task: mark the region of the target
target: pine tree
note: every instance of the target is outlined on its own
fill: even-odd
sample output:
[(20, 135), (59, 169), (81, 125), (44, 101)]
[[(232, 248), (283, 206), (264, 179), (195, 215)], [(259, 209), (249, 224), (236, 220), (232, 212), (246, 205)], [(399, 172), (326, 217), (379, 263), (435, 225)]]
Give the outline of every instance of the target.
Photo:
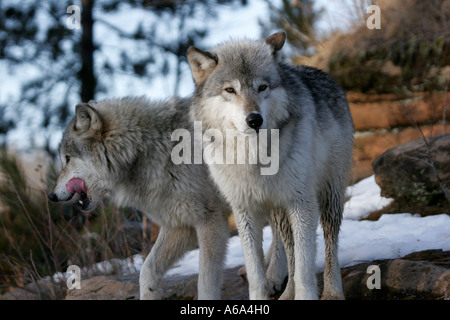
[[(185, 56), (188, 47), (194, 44), (199, 45), (207, 33), (206, 26), (197, 23), (200, 17), (208, 19), (215, 17), (217, 4), (230, 3), (237, 5), (244, 5), (246, 0), (200, 0), (186, 1), (164, 0), (78, 0), (30, 0), (25, 7), (21, 2), (7, 1), (0, 1), (0, 68), (5, 67), (8, 74), (21, 74), (27, 80), (23, 82), (19, 101), (8, 101), (0, 105), (0, 136), (5, 134), (14, 126), (36, 128), (30, 138), (44, 140), (48, 151), (52, 151), (49, 143), (55, 130), (60, 130), (65, 127), (73, 114), (75, 104), (97, 98), (108, 91), (116, 76), (123, 75), (144, 79), (150, 88), (154, 78), (175, 73), (174, 94), (178, 94), (183, 65), (187, 66)], [(131, 32), (108, 18), (119, 12), (133, 11), (141, 9), (143, 18), (136, 29)], [(95, 39), (94, 28), (102, 26), (108, 28), (108, 37), (120, 37), (120, 46), (113, 49), (119, 53), (119, 63), (104, 54), (111, 49), (104, 45), (106, 39)], [(69, 29), (66, 23), (72, 12), (67, 12), (67, 8), (73, 4), (81, 9), (80, 29)], [(168, 25), (173, 26), (169, 36), (162, 31)], [(8, 113), (9, 119), (2, 117)]]

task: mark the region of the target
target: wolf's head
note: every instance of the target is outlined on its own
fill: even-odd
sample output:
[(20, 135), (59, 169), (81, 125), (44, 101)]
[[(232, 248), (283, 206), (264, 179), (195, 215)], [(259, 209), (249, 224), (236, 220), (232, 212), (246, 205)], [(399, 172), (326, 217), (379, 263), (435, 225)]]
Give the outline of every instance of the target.
[(96, 208), (99, 199), (106, 189), (102, 185), (102, 164), (105, 159), (101, 159), (104, 152), (99, 152), (99, 148), (102, 131), (104, 127), (102, 119), (100, 115), (94, 107), (96, 102), (89, 102), (88, 104), (84, 103), (76, 106), (76, 115), (66, 129), (59, 150), (62, 163), (62, 169), (57, 179), (53, 190), (49, 195), (49, 199), (53, 201), (67, 201), (73, 198), (74, 194), (79, 194), (78, 203), (83, 211), (90, 211)]
[(68, 201), (77, 193), (77, 199), (83, 211), (93, 211), (106, 192), (111, 191), (127, 178), (129, 168), (134, 164), (144, 142), (139, 123), (145, 120), (135, 114), (148, 104), (144, 98), (124, 98), (77, 104), (76, 109), (76, 115), (66, 128), (59, 150), (62, 163), (62, 170), (49, 197), (53, 201)]
[(281, 81), (277, 66), (277, 52), (283, 47), (285, 40), (285, 32), (279, 32), (269, 37), (264, 41), (232, 40), (216, 47), (208, 52), (192, 47), (188, 51), (187, 56), (197, 88), (193, 111), (195, 120), (201, 120), (206, 127), (229, 129), (235, 129), (242, 133), (250, 133), (260, 129), (276, 127), (277, 119), (286, 117), (284, 110), (273, 110), (287, 99), (284, 90), (281, 86)]

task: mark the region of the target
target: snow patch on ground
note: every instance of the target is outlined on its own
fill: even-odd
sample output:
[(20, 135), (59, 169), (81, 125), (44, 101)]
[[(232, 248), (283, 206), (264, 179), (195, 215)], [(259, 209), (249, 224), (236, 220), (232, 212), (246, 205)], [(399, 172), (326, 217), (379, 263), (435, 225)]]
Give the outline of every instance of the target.
[[(446, 214), (424, 217), (407, 213), (382, 215), (378, 221), (358, 221), (374, 211), (380, 210), (393, 201), (380, 196), (380, 187), (375, 183), (375, 177), (371, 176), (348, 188), (347, 194), (350, 198), (346, 203), (344, 209), (344, 219), (341, 227), (339, 247), (339, 260), (342, 267), (379, 259), (397, 258), (416, 251), (431, 249), (437, 249), (450, 250), (450, 217)], [(183, 275), (198, 273), (198, 250), (192, 250), (169, 271), (168, 275), (178, 274)], [(229, 268), (245, 264), (240, 238), (236, 236), (229, 240), (225, 267)], [(325, 253), (323, 231), (320, 226), (317, 231), (317, 246), (316, 267), (320, 272), (323, 268)], [(263, 248), (266, 253), (271, 244), (272, 234), (270, 227), (265, 227), (263, 234)]]
[[(347, 194), (350, 198), (345, 205), (343, 222), (341, 226), (339, 245), (339, 259), (341, 267), (349, 266), (379, 259), (387, 259), (398, 258), (413, 252), (431, 249), (450, 250), (450, 216), (445, 214), (423, 217), (407, 213), (391, 214), (383, 214), (378, 221), (358, 220), (365, 217), (373, 211), (382, 209), (393, 200), (380, 197), (380, 190), (373, 175), (348, 188)], [(143, 262), (143, 256), (139, 254), (124, 260), (114, 259), (98, 263), (92, 268), (82, 270), (83, 277), (93, 269), (106, 274), (115, 271), (124, 274), (139, 272)], [(177, 275), (188, 275), (198, 273), (199, 259), (199, 250), (197, 249), (189, 252), (169, 270), (166, 276)], [(244, 265), (244, 257), (240, 239), (237, 235), (229, 239), (225, 266), (229, 268)], [(319, 226), (317, 232), (317, 244), (316, 267), (318, 272), (323, 270), (325, 251), (322, 227)], [(270, 227), (265, 227), (263, 231), (263, 248), (265, 253), (269, 248), (273, 237)], [(67, 276), (60, 273), (53, 277), (61, 279)]]

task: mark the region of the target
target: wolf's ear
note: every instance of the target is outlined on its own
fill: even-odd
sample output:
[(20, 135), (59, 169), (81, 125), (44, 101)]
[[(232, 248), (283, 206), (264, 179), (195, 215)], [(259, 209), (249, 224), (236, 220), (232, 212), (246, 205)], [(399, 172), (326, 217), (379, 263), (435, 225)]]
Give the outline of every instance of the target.
[(95, 109), (90, 106), (91, 102), (89, 104), (85, 103), (79, 104), (76, 107), (76, 115), (75, 130), (77, 131), (84, 132), (90, 130), (94, 132), (100, 131), (102, 127), (102, 122), (101, 118), (99, 114)]
[(270, 36), (266, 39), (266, 43), (270, 45), (273, 49), (273, 55), (277, 55), (276, 54), (283, 46), (285, 42), (286, 36), (285, 32), (278, 32)]
[(187, 52), (187, 59), (189, 63), (191, 68), (194, 81), (198, 85), (205, 81), (208, 75), (214, 70), (217, 65), (218, 61), (218, 57), (210, 52), (206, 52), (194, 47), (190, 47)]

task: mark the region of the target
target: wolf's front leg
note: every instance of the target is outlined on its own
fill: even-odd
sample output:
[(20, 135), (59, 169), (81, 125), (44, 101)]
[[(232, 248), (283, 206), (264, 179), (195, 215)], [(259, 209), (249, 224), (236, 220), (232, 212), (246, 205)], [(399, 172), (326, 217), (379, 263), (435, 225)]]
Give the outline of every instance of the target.
[(272, 227), (275, 231), (279, 240), (280, 251), (283, 255), (281, 259), (282, 263), (278, 263), (279, 269), (283, 269), (283, 282), (286, 275), (289, 277), (284, 291), (279, 298), (281, 300), (289, 300), (294, 299), (295, 294), (294, 279), (295, 264), (294, 253), (294, 242), (292, 234), (292, 230), (287, 212), (283, 210), (271, 210), (271, 221)]
[(233, 210), (239, 233), (243, 249), (247, 274), (247, 278), (249, 285), (249, 298), (252, 300), (264, 300), (268, 299), (268, 287), (265, 273), (262, 243), (262, 229), (263, 225), (266, 220), (262, 217), (259, 220), (257, 214), (249, 214), (248, 212), (241, 210), (237, 210), (233, 208)]
[(198, 300), (217, 300), (221, 298), (221, 292), (223, 280), (223, 271), (228, 239), (230, 235), (229, 231), (229, 227), (226, 214), (221, 216), (215, 216), (196, 227), (199, 246), (199, 267), (198, 290)]
[(316, 231), (318, 224), (319, 212), (317, 203), (313, 200), (309, 201), (307, 200), (288, 209), (289, 216), (291, 223), (294, 245), (295, 270), (294, 272), (295, 294), (295, 299), (300, 300), (318, 300), (316, 273), (315, 267), (316, 247)]
[[(273, 218), (269, 220), (271, 228), (272, 234), (272, 241), (271, 245), (269, 249), (265, 255), (265, 264), (267, 268), (266, 273), (268, 284), (270, 294), (281, 291), (285, 279), (288, 274), (288, 270), (286, 254), (282, 243), (279, 230), (277, 230), (277, 226), (274, 222)], [(273, 212), (271, 215), (273, 216)]]
[(145, 260), (141, 269), (139, 281), (140, 287), (140, 300), (157, 300), (162, 298), (163, 293), (162, 280), (167, 270), (187, 251), (195, 248), (196, 242), (196, 236), (194, 228), (173, 228), (161, 227), (161, 228), (156, 241), (149, 254)]

